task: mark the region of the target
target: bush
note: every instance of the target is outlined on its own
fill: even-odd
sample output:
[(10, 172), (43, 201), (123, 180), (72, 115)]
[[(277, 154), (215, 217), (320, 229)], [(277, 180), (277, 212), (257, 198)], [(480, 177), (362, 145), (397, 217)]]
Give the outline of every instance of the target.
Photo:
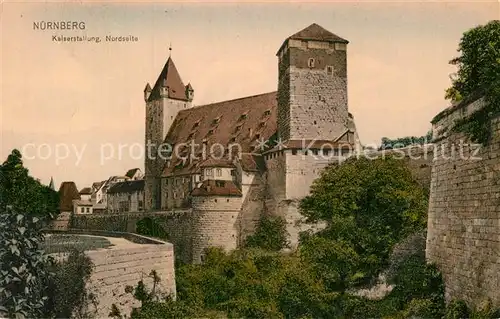
[(146, 217), (136, 222), (136, 233), (142, 235), (146, 236), (153, 237), (165, 240), (168, 240), (168, 235), (164, 228), (159, 224), (157, 220), (147, 217)]
[(87, 290), (86, 284), (89, 279), (93, 269), (93, 263), (83, 252), (75, 249), (71, 251), (66, 259), (55, 264), (52, 269), (54, 274), (49, 287), (49, 302), (46, 310), (46, 314), (56, 318), (71, 318), (69, 317), (83, 318), (90, 314), (90, 307), (92, 303), (95, 307), (95, 295)]
[(0, 248), (0, 298), (2, 302), (0, 306), (0, 317), (39, 317), (43, 314), (44, 308), (48, 298), (47, 293), (47, 285), (50, 278), (49, 268), (53, 261), (39, 248), (44, 239), (41, 230), (45, 225), (40, 218), (17, 212), (11, 206), (6, 207), (0, 207)]

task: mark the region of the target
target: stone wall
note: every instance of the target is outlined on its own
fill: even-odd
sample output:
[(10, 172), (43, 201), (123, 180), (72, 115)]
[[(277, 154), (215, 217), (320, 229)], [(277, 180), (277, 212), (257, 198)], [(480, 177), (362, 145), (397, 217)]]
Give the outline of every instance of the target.
[(164, 243), (134, 245), (130, 247), (125, 246), (119, 246), (110, 250), (104, 250), (90, 251), (86, 252), (93, 262), (95, 267), (88, 283), (90, 290), (97, 293), (98, 304), (97, 307), (97, 317), (103, 318), (108, 316), (113, 302), (119, 308), (122, 313), (129, 315), (133, 307), (139, 307), (140, 303), (130, 294), (125, 292), (125, 287), (128, 285), (135, 287), (140, 280), (143, 280), (147, 288), (151, 291), (153, 284), (153, 280), (148, 276), (152, 269), (156, 271), (161, 280), (156, 288), (158, 292), (175, 295), (174, 253), (172, 244)]
[(315, 139), (334, 140), (347, 130), (348, 122), (347, 77), (347, 57), (345, 45), (338, 46), (334, 43), (301, 40), (289, 40), (287, 44), (279, 53), (278, 112), (278, 129), (280, 137), (284, 140), (293, 139)]
[(455, 120), (466, 116), (484, 105), (481, 99), (468, 104), (446, 110), (435, 119), (434, 128), (435, 136), (435, 158), (433, 163), (428, 220), (428, 231), (426, 247), (426, 255), (429, 261), (437, 264), (443, 275), (445, 283), (447, 300), (460, 299), (467, 301), (471, 306), (478, 306), (489, 297), (495, 306), (500, 308), (500, 213), (500, 118), (494, 119), (492, 124), (493, 138), (486, 146), (473, 145), (465, 134), (455, 132), (451, 129)]

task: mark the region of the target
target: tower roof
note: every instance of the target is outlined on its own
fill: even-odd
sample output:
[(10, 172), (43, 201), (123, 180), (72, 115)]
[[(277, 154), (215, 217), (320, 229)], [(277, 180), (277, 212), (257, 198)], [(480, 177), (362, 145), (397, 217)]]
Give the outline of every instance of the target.
[(187, 101), (188, 99), (185, 92), (185, 87), (171, 57), (169, 57), (158, 78), (156, 82), (148, 99), (148, 101), (154, 100), (160, 97), (160, 91), (161, 87), (167, 87), (168, 91), (168, 97), (174, 99), (183, 100)]
[(325, 29), (319, 25), (314, 23), (307, 27), (285, 39), (285, 40), (278, 51), (278, 54), (282, 50), (285, 45), (290, 39), (299, 40), (308, 40), (329, 42), (348, 43), (348, 41), (333, 33)]
[(313, 40), (322, 41), (335, 42), (348, 43), (348, 41), (329, 31), (325, 29), (319, 25), (314, 23), (309, 26), (298, 32), (289, 37), (288, 39)]

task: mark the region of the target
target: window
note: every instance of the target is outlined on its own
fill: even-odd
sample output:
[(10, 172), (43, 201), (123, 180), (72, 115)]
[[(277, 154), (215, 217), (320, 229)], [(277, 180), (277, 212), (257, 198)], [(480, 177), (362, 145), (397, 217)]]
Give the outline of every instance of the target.
[(240, 131), (242, 126), (240, 125), (239, 125), (235, 128), (235, 132), (236, 132)]
[(194, 123), (193, 128), (192, 126), (193, 129), (199, 126), (199, 122), (195, 122), (197, 123)]
[(264, 122), (260, 122), (259, 125), (260, 128), (264, 127), (266, 123)]
[(85, 208), (83, 207), (81, 207), (81, 213), (84, 213), (85, 212)]
[(217, 199), (214, 199), (214, 202), (217, 203)]
[(143, 202), (144, 201), (140, 200), (138, 202), (138, 209), (141, 210), (143, 209)]
[(333, 66), (329, 66), (331, 65), (327, 66), (326, 71), (327, 71), (327, 75), (333, 75), (334, 70)]
[(86, 209), (87, 214), (88, 213), (90, 213), (90, 208), (88, 206)]
[(220, 120), (220, 118), (217, 118), (213, 120), (212, 123), (214, 125), (218, 124)]
[(315, 65), (315, 59), (313, 58), (309, 58), (308, 61), (308, 66), (309, 68), (313, 68)]
[(194, 134), (195, 133), (190, 133), (187, 139), (190, 140), (193, 138)]
[(235, 176), (236, 174), (235, 175), (235, 171), (233, 168), (231, 171), (231, 176)]
[(207, 136), (212, 135), (214, 132), (214, 130), (212, 129), (208, 131)]
[(268, 116), (272, 113), (271, 112), (270, 110), (266, 110), (264, 113), (264, 116)]
[(219, 187), (225, 187), (225, 181), (215, 181), (216, 186)]
[(173, 198), (176, 199), (177, 197), (177, 193), (175, 192), (173, 192)]
[(230, 143), (234, 143), (236, 140), (235, 136), (234, 138), (233, 136), (230, 140)]
[(318, 155), (318, 150), (314, 150), (312, 151), (314, 155)]
[(222, 176), (222, 171), (219, 167), (217, 170), (216, 168), (216, 176)]
[(229, 202), (229, 199), (227, 199), (226, 202)]
[(308, 155), (308, 151), (306, 151), (308, 150), (304, 151), (304, 155)]
[(210, 176), (212, 176), (212, 169), (206, 169), (205, 171), (205, 175)]
[(325, 149), (324, 148), (323, 153), (326, 157), (327, 156), (329, 155), (329, 150)]
[(239, 119), (240, 121), (243, 120), (247, 119), (247, 114), (242, 114)]
[(292, 155), (297, 155), (297, 150), (296, 149), (292, 149)]

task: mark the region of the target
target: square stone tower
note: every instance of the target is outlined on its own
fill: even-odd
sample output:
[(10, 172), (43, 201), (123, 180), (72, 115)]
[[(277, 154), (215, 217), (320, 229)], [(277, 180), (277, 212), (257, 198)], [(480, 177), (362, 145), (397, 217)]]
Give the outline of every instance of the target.
[(144, 98), (146, 105), (145, 144), (145, 210), (159, 209), (161, 205), (161, 184), (160, 179), (165, 163), (165, 154), (158, 153), (159, 147), (163, 142), (178, 112), (191, 107), (194, 93), (192, 86), (190, 84), (184, 85), (172, 59), (169, 57), (158, 78), (153, 88), (148, 83), (144, 90)]
[(317, 24), (313, 24), (286, 39), (277, 53), (279, 60), (278, 107), (278, 133), (281, 140), (324, 140), (333, 141), (340, 137), (348, 128), (347, 73), (347, 58), (346, 49), (348, 41), (328, 31)]

